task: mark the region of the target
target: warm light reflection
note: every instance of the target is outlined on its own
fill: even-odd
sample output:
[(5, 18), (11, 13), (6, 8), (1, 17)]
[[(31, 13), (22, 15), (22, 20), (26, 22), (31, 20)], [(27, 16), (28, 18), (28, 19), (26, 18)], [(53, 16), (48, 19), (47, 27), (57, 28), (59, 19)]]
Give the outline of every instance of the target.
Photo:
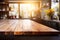
[(31, 31), (32, 28), (31, 25), (32, 27), (31, 20), (22, 20), (22, 25), (24, 26), (21, 28), (25, 31)]

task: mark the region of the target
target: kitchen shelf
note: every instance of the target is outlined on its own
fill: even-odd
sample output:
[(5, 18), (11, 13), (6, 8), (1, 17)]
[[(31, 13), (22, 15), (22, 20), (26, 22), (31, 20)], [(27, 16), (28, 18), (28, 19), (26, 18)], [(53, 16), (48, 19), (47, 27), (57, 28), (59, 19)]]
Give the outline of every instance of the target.
[(0, 18), (5, 16), (2, 15), (7, 15), (8, 17), (9, 12), (10, 11), (6, 9), (9, 9), (9, 4), (4, 2), (0, 2)]

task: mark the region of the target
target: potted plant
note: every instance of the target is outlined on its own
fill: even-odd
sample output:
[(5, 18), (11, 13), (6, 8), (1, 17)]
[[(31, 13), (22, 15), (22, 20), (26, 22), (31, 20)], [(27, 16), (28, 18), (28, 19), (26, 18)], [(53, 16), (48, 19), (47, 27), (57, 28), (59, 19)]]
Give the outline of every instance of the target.
[(49, 10), (45, 10), (46, 14), (49, 18), (49, 19), (53, 19), (52, 18), (54, 14), (54, 9), (47, 9)]

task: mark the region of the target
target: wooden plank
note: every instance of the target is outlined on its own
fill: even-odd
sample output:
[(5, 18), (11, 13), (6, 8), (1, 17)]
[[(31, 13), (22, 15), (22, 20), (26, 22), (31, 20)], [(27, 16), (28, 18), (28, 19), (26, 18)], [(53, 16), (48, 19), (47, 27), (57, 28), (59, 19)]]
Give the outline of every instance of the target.
[(17, 24), (14, 32), (18, 32), (22, 31), (22, 22), (23, 21), (19, 20), (18, 24)]
[(5, 31), (18, 32), (26, 32), (30, 31), (35, 32), (58, 32), (58, 30), (56, 30), (47, 26), (40, 24), (31, 20), (25, 20), (21, 19), (23, 20), (4, 20), (1, 22), (3, 22), (1, 27), (0, 25), (0, 31)]
[(10, 21), (9, 19), (9, 25), (8, 23), (9, 27), (7, 30), (10, 31), (14, 31), (14, 29), (17, 23), (16, 21), (12, 20)]
[(33, 21), (32, 24), (34, 25), (33, 29), (36, 29), (41, 32), (57, 32), (59, 30), (56, 30), (47, 26), (43, 25)]
[(3, 20), (6, 22), (2, 23), (2, 26), (0, 26), (0, 31), (9, 31), (7, 29), (9, 28), (12, 22), (10, 24), (9, 20)]
[(9, 29), (12, 31), (16, 30), (15, 29), (17, 24), (18, 24), (18, 20), (15, 20), (14, 22)]
[(22, 20), (22, 25), (23, 29), (22, 27), (23, 31), (32, 31), (31, 21), (29, 20)]
[(6, 21), (2, 20), (0, 20), (0, 27), (3, 26)]

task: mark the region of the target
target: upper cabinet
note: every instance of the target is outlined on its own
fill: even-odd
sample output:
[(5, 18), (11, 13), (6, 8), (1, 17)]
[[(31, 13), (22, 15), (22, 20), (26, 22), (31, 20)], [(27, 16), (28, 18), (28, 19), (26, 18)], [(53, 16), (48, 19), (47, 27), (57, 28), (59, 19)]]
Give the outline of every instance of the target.
[(0, 19), (3, 19), (6, 15), (6, 18), (9, 12), (9, 5), (8, 7), (9, 4), (4, 2), (0, 2)]

